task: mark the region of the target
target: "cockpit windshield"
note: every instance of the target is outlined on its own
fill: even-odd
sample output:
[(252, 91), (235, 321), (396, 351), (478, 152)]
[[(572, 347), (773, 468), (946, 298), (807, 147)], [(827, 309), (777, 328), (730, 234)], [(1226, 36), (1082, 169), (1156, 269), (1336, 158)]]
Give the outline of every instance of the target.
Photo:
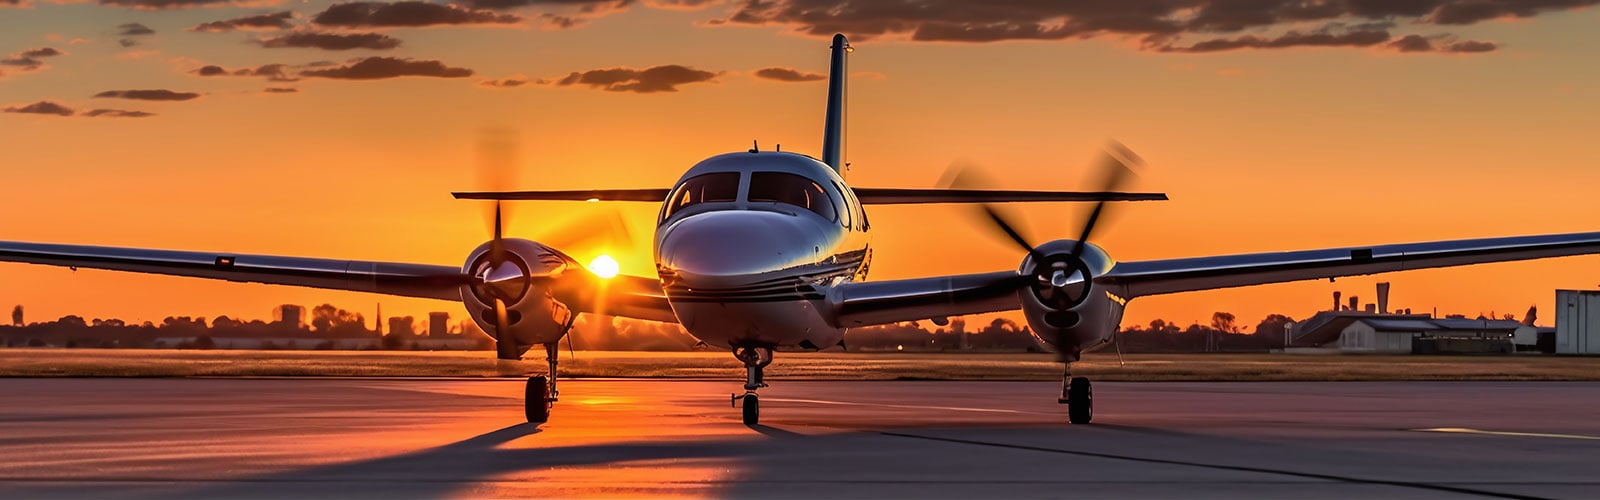
[(737, 199), (740, 177), (739, 172), (720, 172), (696, 176), (683, 182), (672, 195), (666, 215), (670, 216), (682, 209), (695, 204), (710, 202), (733, 202)]
[(836, 202), (821, 185), (807, 178), (794, 174), (778, 172), (753, 172), (747, 199), (750, 203), (769, 202), (789, 204), (810, 210), (831, 221), (837, 220)]

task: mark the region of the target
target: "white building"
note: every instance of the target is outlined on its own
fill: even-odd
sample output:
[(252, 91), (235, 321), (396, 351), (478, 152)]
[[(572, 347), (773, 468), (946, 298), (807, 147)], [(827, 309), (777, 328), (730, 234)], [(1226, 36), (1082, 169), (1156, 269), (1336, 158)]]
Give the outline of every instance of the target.
[(1555, 352), (1561, 354), (1593, 354), (1600, 353), (1600, 291), (1556, 290), (1556, 313)]

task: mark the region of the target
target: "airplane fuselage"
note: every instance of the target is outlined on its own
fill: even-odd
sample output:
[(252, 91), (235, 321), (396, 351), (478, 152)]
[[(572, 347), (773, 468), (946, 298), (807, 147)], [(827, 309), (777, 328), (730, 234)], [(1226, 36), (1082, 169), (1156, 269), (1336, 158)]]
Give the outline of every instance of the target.
[(736, 152), (711, 157), (690, 168), (675, 185), (661, 209), (654, 240), (655, 261), (663, 289), (679, 322), (694, 336), (712, 346), (743, 347), (799, 346), (820, 349), (840, 343), (844, 330), (833, 322), (825, 297), (826, 289), (843, 282), (864, 279), (870, 266), (869, 225), (863, 208), (841, 176), (826, 164), (807, 156), (785, 152)]

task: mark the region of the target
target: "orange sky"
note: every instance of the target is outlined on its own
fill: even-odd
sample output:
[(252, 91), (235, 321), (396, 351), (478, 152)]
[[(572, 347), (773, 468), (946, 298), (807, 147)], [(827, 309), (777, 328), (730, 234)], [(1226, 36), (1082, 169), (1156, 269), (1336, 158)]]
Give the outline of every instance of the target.
[[(825, 71), (827, 41), (804, 30), (846, 29), (853, 37), (848, 180), (858, 186), (930, 187), (951, 162), (962, 158), (986, 166), (1005, 188), (1079, 189), (1101, 144), (1115, 137), (1149, 161), (1137, 189), (1165, 191), (1173, 201), (1123, 206), (1099, 241), (1120, 261), (1458, 238), (1597, 230), (1595, 130), (1600, 130), (1600, 11), (1585, 9), (1529, 9), (1516, 2), (1479, 2), (1503, 10), (1464, 19), (1454, 0), (1422, 14), (1356, 12), (1296, 22), (1279, 10), (1239, 29), (1211, 23), (1197, 0), (1170, 0), (1175, 10), (1153, 20), (1178, 30), (1158, 36), (1114, 24), (1099, 13), (974, 8), (928, 0), (920, 18), (858, 12), (815, 27), (784, 11), (763, 12), (764, 25), (737, 22), (742, 4), (710, 2), (695, 9), (597, 1), (589, 14), (572, 7), (512, 6), (489, 15), (521, 17), (505, 24), (399, 27), (322, 24), (329, 2), (237, 5), (214, 0), (103, 0), (99, 3), (0, 2), (0, 106), (6, 146), (0, 150), (0, 239), (455, 264), (487, 236), (481, 205), (451, 200), (448, 190), (477, 188), (477, 144), (485, 129), (510, 128), (522, 143), (516, 187), (533, 189), (665, 187), (699, 158), (747, 147), (751, 139), (810, 154), (819, 149), (824, 85), (759, 78), (758, 68)], [(1131, 304), (1126, 325), (1160, 317), (1186, 324), (1229, 310), (1251, 325), (1270, 312), (1303, 317), (1327, 304), (1333, 289), (1371, 300), (1375, 281), (1394, 282), (1393, 305), (1449, 313), (1521, 312), (1538, 303), (1548, 324), (1554, 289), (1600, 287), (1596, 257), (1580, 257), (1144, 298)], [(167, 315), (264, 317), (279, 303), (332, 304), (366, 311), (382, 301), (386, 315), (462, 310), (455, 304), (371, 295), (0, 263), (0, 304), (23, 303), (32, 321), (70, 314), (156, 321)], [(876, 207), (874, 280), (1013, 268), (1021, 258), (1009, 245), (991, 240), (957, 207)], [(575, 71), (684, 65), (691, 81), (650, 92), (587, 85), (555, 83)], [(518, 205), (509, 235), (541, 239), (558, 223), (592, 207), (555, 202)], [(634, 248), (614, 249), (626, 273), (650, 275), (648, 237), (656, 206), (625, 205), (637, 237)], [(1051, 204), (1022, 207), (1037, 239), (1072, 235), (1083, 207)], [(373, 57), (404, 59), (412, 72), (449, 74), (359, 80), (312, 76), (358, 74), (357, 61)], [(394, 48), (269, 48), (269, 41), (312, 32), (377, 46), (398, 39)], [(282, 29), (220, 32), (191, 31), (203, 23), (287, 11)], [(198, 95), (185, 101), (92, 97), (105, 91), (158, 89)], [(199, 76), (208, 64), (228, 72), (285, 63), (285, 82), (258, 76)], [(71, 108), (74, 116), (21, 112), (41, 101)], [(996, 26), (1019, 27), (1001, 38), (1042, 38), (968, 41)], [(147, 112), (149, 117), (84, 116), (94, 109)], [(1180, 51), (1218, 41), (1246, 47), (1198, 53)], [(482, 82), (508, 78), (530, 82), (515, 88), (489, 88)], [(540, 15), (571, 16), (573, 27), (546, 26)], [(1409, 34), (1433, 50), (1400, 52)], [(930, 42), (948, 25), (965, 29)], [(51, 47), (60, 55), (27, 55)]]

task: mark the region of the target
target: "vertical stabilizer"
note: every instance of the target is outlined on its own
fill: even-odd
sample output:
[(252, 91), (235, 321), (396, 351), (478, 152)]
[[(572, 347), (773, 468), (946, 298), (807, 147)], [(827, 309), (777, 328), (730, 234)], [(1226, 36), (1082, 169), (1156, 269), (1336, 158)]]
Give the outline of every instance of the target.
[(823, 142), (822, 161), (838, 172), (843, 172), (843, 156), (845, 133), (845, 110), (847, 67), (846, 56), (853, 50), (843, 34), (835, 34), (832, 40), (824, 137)]

